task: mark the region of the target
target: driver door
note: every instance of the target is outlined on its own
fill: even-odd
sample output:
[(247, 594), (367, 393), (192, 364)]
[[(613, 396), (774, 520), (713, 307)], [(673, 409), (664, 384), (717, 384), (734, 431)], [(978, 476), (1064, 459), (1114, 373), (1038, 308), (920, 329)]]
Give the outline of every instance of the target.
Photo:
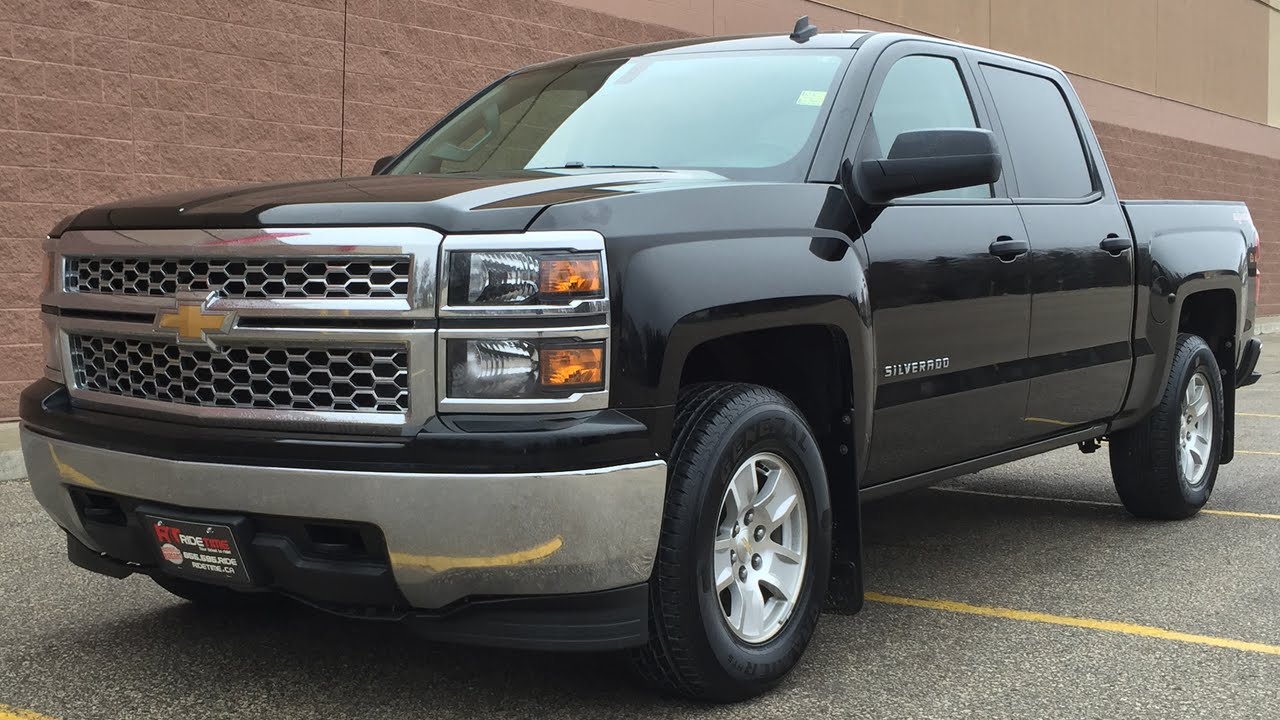
[[(1023, 418), (1028, 394), (1026, 367), (1030, 321), (1030, 245), (1020, 214), (1009, 199), (1003, 179), (996, 183), (903, 198), (858, 213), (870, 263), (868, 278), (877, 360), (877, 382), (871, 452), (864, 486), (890, 481), (1019, 446), (1028, 434)], [(925, 43), (896, 43), (877, 60), (863, 105), (872, 111), (855, 124), (851, 154), (854, 161), (884, 157), (901, 132), (945, 128), (991, 128), (962, 50)]]

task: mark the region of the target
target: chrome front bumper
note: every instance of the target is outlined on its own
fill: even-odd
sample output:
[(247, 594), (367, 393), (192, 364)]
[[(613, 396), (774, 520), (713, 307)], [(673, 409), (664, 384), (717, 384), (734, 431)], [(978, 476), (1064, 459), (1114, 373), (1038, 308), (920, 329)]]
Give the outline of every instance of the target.
[(65, 486), (76, 486), (189, 509), (353, 521), (375, 524), (384, 535), (396, 584), (413, 607), (433, 610), (468, 596), (506, 596), (581, 593), (617, 588), (647, 580), (655, 557), (665, 495), (666, 463), (658, 460), (604, 468), (567, 472), (520, 474), (435, 474), (359, 472), (185, 462), (112, 451), (51, 439), (23, 428), (21, 440), (33, 493), (53, 519), (89, 547), (98, 551), (80, 519)]

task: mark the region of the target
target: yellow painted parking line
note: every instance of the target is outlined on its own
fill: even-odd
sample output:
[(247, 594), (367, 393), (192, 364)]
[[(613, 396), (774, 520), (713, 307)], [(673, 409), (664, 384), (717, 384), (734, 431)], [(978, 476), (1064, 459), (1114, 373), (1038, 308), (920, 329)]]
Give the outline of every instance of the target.
[(53, 718), (33, 711), (16, 708), (0, 704), (0, 720), (54, 720)]
[(1236, 450), (1236, 454), (1264, 456), (1275, 456), (1280, 457), (1280, 452), (1270, 451), (1258, 451)]
[(1265, 418), (1280, 419), (1280, 414), (1253, 413), (1245, 412), (1237, 412), (1236, 416), (1252, 417)]
[(1240, 511), (1219, 510), (1211, 509), (1201, 509), (1202, 513), (1214, 515), (1275, 520), (1280, 520), (1280, 514), (1260, 513)]
[(1098, 619), (1062, 616), (1030, 611), (977, 605), (945, 600), (931, 600), (895, 596), (872, 592), (866, 592), (866, 600), (879, 603), (1010, 620), (1048, 624), (1071, 627), (1229, 649), (1245, 652), (1273, 655), (1280, 655), (1280, 646), (1169, 630), (1164, 628)]
[[(1055, 497), (1011, 494), (947, 487), (933, 487), (934, 491), (984, 496), (1010, 499), (1053, 502), (1119, 508), (1123, 507), (1122, 503)], [(1273, 520), (1280, 520), (1280, 514), (1262, 513), (1242, 511), (1222, 510), (1205, 508), (1199, 511), (1203, 514), (1223, 516)]]

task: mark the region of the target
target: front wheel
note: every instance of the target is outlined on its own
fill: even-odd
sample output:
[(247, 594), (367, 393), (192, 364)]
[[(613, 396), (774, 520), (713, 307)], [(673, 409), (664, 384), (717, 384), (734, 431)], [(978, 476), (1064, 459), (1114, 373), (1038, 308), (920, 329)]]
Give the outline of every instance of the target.
[(831, 546), (831, 510), (826, 478), (819, 447), (803, 417), (786, 397), (770, 389), (742, 384), (716, 384), (693, 387), (679, 403), (662, 534), (652, 585), (650, 640), (634, 657), (640, 674), (657, 686), (693, 698), (725, 702), (745, 699), (767, 691), (797, 664), (817, 625), (829, 575)]
[(1223, 434), (1223, 384), (1215, 356), (1203, 339), (1195, 335), (1183, 334), (1178, 336), (1169, 378), (1160, 401), (1152, 413), (1135, 427), (1110, 435), (1110, 458), (1114, 483), (1125, 507), (1137, 517), (1159, 519), (1180, 519), (1194, 516), (1208, 501), (1216, 481)]

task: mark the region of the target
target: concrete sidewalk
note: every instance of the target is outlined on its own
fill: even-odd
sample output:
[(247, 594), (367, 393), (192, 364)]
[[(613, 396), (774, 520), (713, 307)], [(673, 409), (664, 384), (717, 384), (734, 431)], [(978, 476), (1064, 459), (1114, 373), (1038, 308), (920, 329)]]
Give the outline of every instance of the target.
[(18, 425), (17, 420), (8, 422), (0, 423), (0, 481), (4, 481), (21, 479), (26, 477), (26, 471), (19, 442)]

